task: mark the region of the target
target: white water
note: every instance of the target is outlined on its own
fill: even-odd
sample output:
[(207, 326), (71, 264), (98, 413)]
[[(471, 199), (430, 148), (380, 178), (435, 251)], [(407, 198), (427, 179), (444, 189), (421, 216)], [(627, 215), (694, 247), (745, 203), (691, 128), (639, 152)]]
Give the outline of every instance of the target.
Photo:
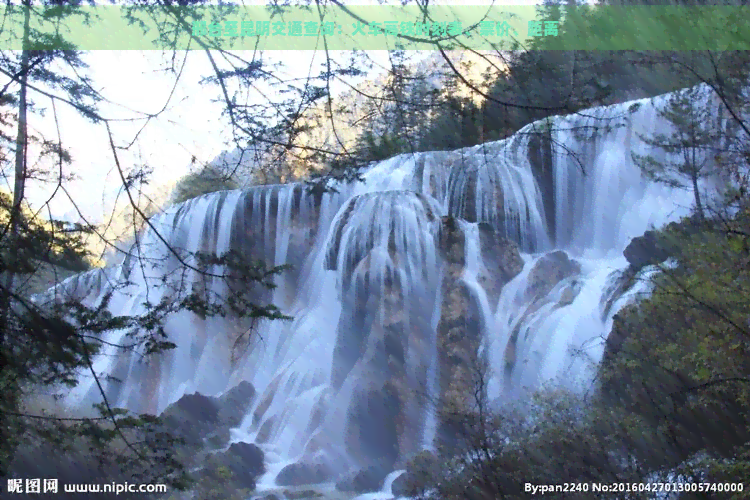
[[(615, 313), (628, 298), (623, 296), (605, 316), (600, 305), (615, 272), (627, 267), (622, 251), (633, 236), (689, 213), (693, 194), (646, 183), (631, 159), (631, 152), (650, 153), (638, 137), (668, 130), (653, 108), (665, 99), (641, 100), (641, 108), (631, 113), (630, 103), (590, 110), (583, 115), (552, 118), (555, 224), (547, 222), (540, 187), (534, 178), (528, 152), (530, 125), (506, 140), (457, 151), (398, 156), (375, 165), (365, 174), (366, 182), (316, 201), (298, 186), (286, 185), (210, 194), (174, 207), (153, 222), (163, 237), (178, 251), (223, 253), (232, 249), (278, 264), (291, 263), (296, 269), (278, 280), (279, 287), (265, 297), (295, 319), (258, 324), (252, 343), (239, 352), (233, 348), (235, 337), (249, 325), (230, 318), (202, 320), (184, 311), (171, 316), (165, 329), (179, 348), (146, 362), (135, 355), (117, 357), (112, 347), (96, 360), (95, 370), (120, 377), (125, 383), (109, 382), (106, 389), (116, 404), (137, 411), (160, 412), (187, 393), (219, 394), (245, 379), (253, 384), (259, 394), (241, 426), (233, 431), (233, 441), (256, 442), (265, 450), (268, 472), (260, 481), (260, 489), (274, 487), (274, 477), (284, 466), (305, 457), (316, 457), (341, 468), (366, 464), (368, 458), (382, 453), (400, 460), (424, 447), (431, 447), (437, 425), (429, 402), (439, 396), (436, 333), (443, 299), (440, 292), (444, 271), (437, 244), (441, 216), (450, 214), (473, 222), (459, 222), (467, 245), (462, 278), (481, 313), (482, 347), (493, 371), (489, 395), (496, 401), (517, 397), (551, 379), (576, 388), (591, 382)], [(115, 294), (110, 308), (120, 314), (141, 314), (146, 297), (153, 304), (172, 293), (181, 279), (221, 294), (227, 290), (217, 279), (204, 282), (194, 270), (181, 275), (179, 263), (152, 230), (143, 235), (142, 250), (148, 261), (111, 270), (91, 272), (58, 286), (58, 293), (75, 289), (95, 304), (107, 288), (105, 277), (115, 281), (128, 273), (133, 285)], [(477, 277), (495, 271), (484, 264), (477, 222), (486, 222), (521, 244), (525, 269), (505, 286), (498, 300), (492, 300)], [(545, 298), (530, 298), (528, 275), (543, 253), (560, 248), (581, 265), (581, 274), (556, 285)], [(400, 381), (429, 396), (402, 401), (400, 423), (394, 425), (389, 400), (377, 399)], [(86, 405), (98, 399), (93, 379), (83, 377), (79, 386), (68, 395), (69, 404)], [(581, 128), (609, 124), (622, 125), (588, 140), (579, 137)], [(508, 344), (514, 330), (519, 331), (512, 371), (504, 374)], [(360, 498), (388, 498), (395, 473), (389, 476), (381, 493)], [(578, 292), (568, 305), (557, 306), (568, 285)], [(396, 428), (398, 449), (378, 448)], [(123, 341), (123, 332), (109, 332), (104, 339), (111, 344)], [(386, 346), (395, 344), (404, 362)]]

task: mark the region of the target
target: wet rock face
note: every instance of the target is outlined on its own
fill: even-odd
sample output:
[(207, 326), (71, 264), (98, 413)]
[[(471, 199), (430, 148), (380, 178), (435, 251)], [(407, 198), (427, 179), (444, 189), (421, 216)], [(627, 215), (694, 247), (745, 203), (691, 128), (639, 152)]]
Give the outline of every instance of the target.
[[(453, 415), (467, 411), (471, 403), (467, 398), (473, 393), (474, 377), (480, 359), (478, 353), (482, 336), (481, 327), (481, 314), (478, 299), (462, 280), (465, 265), (466, 237), (459, 222), (450, 216), (442, 219), (439, 242), (445, 270), (442, 288), (442, 302), (437, 331), (438, 366), (440, 394), (440, 406), (447, 410), (440, 418), (438, 436), (440, 443), (449, 447), (458, 430)], [(487, 294), (490, 303), (496, 303), (503, 287), (523, 269), (523, 262), (517, 245), (506, 238), (498, 235), (488, 224), (479, 224), (482, 258), (487, 269), (477, 278)]]
[[(367, 278), (357, 279), (344, 301), (345, 310), (340, 321), (336, 345), (334, 349), (333, 384), (338, 388), (349, 378), (354, 385), (346, 417), (345, 442), (348, 453), (361, 466), (366, 466), (373, 460), (385, 460), (393, 464), (399, 456), (409, 453), (417, 446), (424, 419), (421, 411), (424, 406), (413, 392), (414, 387), (426, 387), (428, 363), (431, 353), (427, 346), (432, 327), (421, 317), (409, 314), (409, 310), (434, 308), (424, 296), (407, 301), (403, 294), (400, 281), (396, 279), (387, 280), (379, 286), (374, 286)], [(416, 368), (409, 379), (406, 369), (407, 355)]]
[(374, 461), (384, 464), (389, 467), (394, 465), (399, 455), (398, 430), (396, 425), (401, 407), (401, 402), (392, 384), (387, 384), (382, 387), (374, 386), (361, 391), (353, 399), (349, 411), (346, 434), (348, 451), (360, 464), (368, 464)]
[[(505, 364), (504, 368), (506, 387), (509, 391), (510, 378), (517, 362), (517, 350), (519, 339), (519, 326), (525, 323), (525, 319), (536, 312), (546, 304), (554, 303), (555, 308), (564, 307), (573, 303), (581, 289), (580, 281), (573, 279), (581, 274), (581, 267), (579, 263), (569, 258), (565, 251), (554, 251), (540, 257), (530, 271), (527, 279), (528, 283), (526, 291), (527, 297), (532, 300), (531, 304), (526, 310), (522, 319), (517, 323), (517, 327), (511, 334), (504, 353)], [(565, 287), (554, 294), (550, 294), (563, 280), (569, 280)]]
[(497, 265), (492, 270), (493, 272), (497, 271), (503, 280), (509, 281), (522, 271), (524, 263), (520, 255), (520, 250), (517, 244), (493, 231), (488, 224), (479, 223), (479, 231), (482, 255), (492, 263)]
[[(551, 136), (549, 131), (540, 131), (531, 135), (528, 145), (528, 156), (534, 177), (539, 187), (544, 206), (547, 223), (547, 227), (554, 229), (556, 227), (555, 220), (555, 202), (554, 171)], [(554, 239), (555, 235), (551, 235)]]
[(383, 463), (393, 466), (399, 458), (412, 453), (421, 443), (426, 402), (414, 389), (427, 387), (429, 370), (433, 355), (431, 349), (434, 330), (430, 317), (420, 312), (435, 310), (438, 282), (436, 247), (438, 220), (428, 198), (412, 192), (378, 192), (355, 197), (341, 211), (328, 244), (325, 266), (329, 269), (336, 269), (341, 279), (340, 296), (342, 311), (338, 322), (333, 356), (332, 385), (336, 391), (347, 385), (349, 391), (343, 428), (335, 430), (343, 433), (345, 450), (356, 466), (364, 470)]
[[(439, 245), (442, 256), (452, 277), (457, 277), (465, 262), (465, 238), (457, 219), (450, 216), (442, 217), (439, 235)], [(488, 224), (486, 225), (487, 231), (491, 231)]]
[(528, 281), (529, 279), (528, 293), (533, 297), (540, 298), (546, 296), (561, 281), (581, 273), (581, 267), (579, 263), (569, 258), (567, 254), (563, 251), (555, 251), (545, 255), (537, 261), (529, 274)]
[(631, 265), (623, 271), (610, 274), (612, 280), (605, 293), (602, 298), (602, 303), (603, 307), (602, 314), (602, 318), (606, 318), (614, 305), (624, 294), (628, 292), (637, 281), (638, 270)]
[(515, 242), (494, 232), (489, 225), (480, 222), (479, 227), (480, 245), (482, 256), (486, 269), (479, 277), (479, 281), (485, 290), (491, 303), (497, 303), (503, 287), (523, 270), (524, 262), (520, 255), (520, 248)]
[(606, 364), (612, 361), (622, 348), (623, 345), (629, 337), (631, 332), (638, 328), (640, 320), (637, 306), (632, 304), (624, 307), (614, 316), (612, 329), (606, 340), (602, 364)]
[(256, 391), (252, 384), (246, 381), (242, 381), (237, 385), (218, 398), (219, 414), (219, 420), (224, 424), (231, 427), (238, 426), (241, 422), (250, 406), (254, 400), (256, 395)]

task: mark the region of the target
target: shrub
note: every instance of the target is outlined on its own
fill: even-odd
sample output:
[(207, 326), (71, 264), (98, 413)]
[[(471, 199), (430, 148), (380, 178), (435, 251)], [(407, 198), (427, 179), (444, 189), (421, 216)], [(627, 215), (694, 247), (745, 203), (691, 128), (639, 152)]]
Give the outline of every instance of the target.
[(174, 189), (172, 196), (173, 203), (180, 203), (205, 194), (218, 191), (236, 189), (240, 187), (230, 178), (213, 167), (206, 167), (199, 171), (190, 173), (180, 179)]

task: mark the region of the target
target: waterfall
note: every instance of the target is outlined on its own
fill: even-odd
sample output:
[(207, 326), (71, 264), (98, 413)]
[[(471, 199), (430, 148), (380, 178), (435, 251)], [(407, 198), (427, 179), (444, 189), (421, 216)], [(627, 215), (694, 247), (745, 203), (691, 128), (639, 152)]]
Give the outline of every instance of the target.
[[(159, 413), (186, 394), (219, 395), (245, 379), (258, 393), (241, 424), (232, 431), (232, 441), (256, 442), (265, 452), (268, 472), (260, 481), (261, 487), (273, 487), (278, 473), (287, 465), (311, 460), (324, 463), (336, 474), (380, 460), (392, 472), (412, 454), (430, 446), (442, 430), (435, 413), (436, 402), (460, 384), (467, 353), (486, 359), (490, 368), (489, 395), (495, 403), (516, 398), (550, 380), (576, 389), (591, 382), (615, 313), (629, 299), (627, 294), (606, 311), (602, 306), (615, 275), (628, 265), (622, 253), (632, 237), (689, 213), (693, 194), (645, 182), (630, 153), (660, 155), (639, 138), (669, 128), (656, 112), (666, 95), (530, 124), (508, 139), (451, 152), (434, 152), (400, 155), (369, 167), (362, 182), (324, 195), (311, 195), (301, 183), (208, 194), (173, 207), (155, 218), (123, 265), (72, 277), (47, 295), (71, 294), (93, 305), (114, 289), (110, 310), (123, 315), (143, 313), (145, 300), (152, 304), (175, 293), (180, 282), (204, 287), (219, 295), (227, 293), (224, 283), (182, 269), (179, 259), (196, 251), (220, 254), (232, 250), (278, 265), (288, 263), (294, 268), (278, 277), (276, 290), (257, 292), (258, 299), (273, 303), (294, 320), (260, 322), (246, 348), (236, 353), (235, 339), (248, 325), (231, 317), (202, 319), (184, 310), (171, 316), (165, 325), (169, 338), (179, 347), (145, 361), (137, 354), (121, 356), (110, 346), (96, 360), (95, 369), (121, 380), (106, 382), (110, 401), (136, 411)], [(82, 376), (79, 386), (67, 395), (68, 404), (81, 406), (96, 402), (99, 395), (92, 379)], [(123, 341), (123, 331), (105, 333), (108, 345)], [(457, 331), (469, 340), (454, 340)], [(129, 281), (115, 290), (115, 282)]]

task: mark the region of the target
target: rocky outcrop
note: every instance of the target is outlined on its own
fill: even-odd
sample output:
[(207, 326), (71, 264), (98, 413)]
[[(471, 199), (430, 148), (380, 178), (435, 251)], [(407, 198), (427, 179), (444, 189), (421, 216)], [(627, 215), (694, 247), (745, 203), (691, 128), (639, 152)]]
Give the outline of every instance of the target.
[[(439, 245), (444, 264), (444, 277), (442, 287), (442, 297), (441, 314), (437, 329), (437, 344), (439, 360), (440, 414), (438, 438), (442, 446), (450, 446), (458, 432), (455, 416), (464, 414), (470, 406), (469, 398), (473, 391), (479, 359), (478, 352), (481, 340), (481, 315), (477, 299), (461, 279), (465, 265), (465, 235), (458, 220), (451, 217), (444, 217), (441, 225)], [(523, 261), (520, 256), (518, 246), (506, 239), (495, 234), (488, 225), (481, 225), (480, 230), (480, 241), (483, 256), (488, 255), (485, 264), (494, 267), (489, 272), (491, 276), (479, 276), (480, 282), (491, 300), (496, 300), (503, 286), (523, 269)]]
[(496, 303), (503, 287), (523, 270), (524, 262), (520, 255), (520, 250), (517, 244), (493, 231), (490, 225), (480, 222), (479, 227), (480, 245), (482, 256), (486, 269), (479, 275), (478, 279), (488, 296), (490, 303)]
[(566, 252), (562, 251), (553, 251), (541, 257), (535, 264), (529, 273), (528, 280), (527, 293), (530, 298), (539, 299), (548, 295), (552, 290), (556, 286), (563, 280), (578, 275), (581, 271), (581, 267), (579, 263), (569, 258)]
[(656, 231), (648, 230), (642, 236), (634, 237), (625, 249), (623, 253), (630, 265), (637, 269), (650, 265), (657, 264), (666, 260), (670, 257), (671, 249), (666, 243), (662, 235)]
[(198, 393), (186, 395), (165, 409), (161, 416), (165, 429), (174, 436), (184, 440), (184, 444), (176, 449), (177, 457), (189, 468), (198, 469), (195, 473), (197, 480), (196, 493), (207, 498), (216, 493), (208, 486), (222, 483), (222, 492), (229, 496), (231, 491), (244, 497), (255, 489), (256, 481), (265, 471), (264, 454), (256, 444), (242, 442), (234, 443), (224, 450), (230, 440), (230, 429), (240, 425), (256, 396), (255, 388), (248, 381), (243, 381), (219, 397), (209, 397)]
[(237, 385), (218, 398), (217, 402), (219, 409), (218, 417), (220, 422), (224, 426), (234, 427), (239, 425), (246, 414), (256, 395), (256, 391), (252, 384), (246, 381), (242, 381)]
[(196, 393), (184, 396), (165, 410), (161, 416), (166, 427), (169, 431), (184, 439), (187, 447), (198, 448), (202, 446), (204, 438), (209, 436), (215, 432), (219, 423), (219, 411), (216, 399)]
[(244, 489), (255, 490), (256, 480), (265, 472), (264, 455), (258, 446), (248, 443), (233, 443), (228, 450), (211, 454), (206, 458), (201, 476), (209, 478), (223, 475), (218, 471), (223, 468), (226, 472), (223, 478), (233, 486), (229, 489)]
[(697, 218), (684, 218), (678, 222), (671, 222), (659, 230), (648, 230), (643, 235), (633, 238), (626, 248), (623, 253), (629, 263), (636, 271), (646, 266), (658, 264), (679, 255), (681, 243), (692, 236), (708, 229), (706, 223)]
[[(358, 470), (391, 469), (400, 458), (416, 451), (423, 433), (426, 398), (422, 391), (427, 386), (432, 353), (429, 348), (434, 334), (429, 316), (412, 312), (434, 310), (439, 276), (434, 266), (437, 219), (427, 198), (416, 193), (402, 192), (380, 192), (354, 197), (338, 216), (326, 253), (326, 267), (337, 270), (341, 280), (342, 311), (338, 324), (333, 355), (332, 384), (335, 391), (351, 383), (343, 430), (345, 448)], [(371, 483), (359, 476), (350, 480), (350, 487), (359, 488)], [(411, 373), (407, 371), (407, 358), (412, 367)]]
[(165, 409), (161, 416), (166, 427), (169, 431), (183, 438), (187, 446), (193, 448), (201, 448), (206, 442), (215, 449), (226, 445), (229, 439), (229, 429), (240, 424), (255, 397), (255, 389), (249, 382), (243, 381), (220, 397), (208, 397), (198, 393), (186, 395)]
[[(265, 472), (264, 454), (256, 445), (249, 443), (234, 443), (225, 450), (229, 441), (229, 429), (238, 425), (254, 398), (255, 390), (249, 382), (242, 382), (219, 397), (209, 397), (198, 393), (185, 395), (161, 413), (162, 431), (168, 432), (172, 437), (184, 440), (184, 444), (176, 446), (174, 458), (184, 465), (197, 481), (194, 498), (246, 498), (255, 487), (257, 478)], [(132, 471), (122, 470), (112, 457), (106, 456), (101, 460), (91, 453), (84, 441), (73, 441), (73, 449), (50, 454), (49, 446), (19, 450), (10, 473), (16, 473), (23, 477), (53, 476), (66, 483), (101, 483), (103, 478), (122, 483), (133, 480)], [(77, 494), (69, 496), (61, 492), (61, 499), (116, 498), (116, 494)], [(126, 436), (134, 442), (153, 438), (153, 434), (148, 437), (125, 429)], [(220, 496), (210, 496), (208, 487), (215, 489), (221, 484)], [(189, 493), (175, 493), (170, 498), (189, 498)], [(156, 495), (143, 495), (143, 498), (160, 498)]]
[(623, 345), (633, 330), (639, 328), (640, 319), (638, 316), (638, 308), (636, 304), (631, 304), (624, 307), (614, 316), (612, 329), (606, 340), (602, 363), (605, 366), (612, 361), (621, 350)]
[[(537, 132), (532, 132), (528, 142), (528, 157), (535, 180), (539, 187), (544, 206), (545, 217), (547, 222), (547, 226), (553, 233), (556, 226), (555, 221), (555, 202), (554, 169), (552, 154), (552, 142), (550, 130), (540, 126)], [(556, 234), (550, 234), (552, 241), (555, 241)]]
[(615, 303), (627, 293), (637, 281), (638, 274), (638, 270), (632, 266), (628, 266), (624, 271), (616, 271), (611, 274), (609, 278), (611, 281), (602, 297), (602, 318), (607, 318)]

